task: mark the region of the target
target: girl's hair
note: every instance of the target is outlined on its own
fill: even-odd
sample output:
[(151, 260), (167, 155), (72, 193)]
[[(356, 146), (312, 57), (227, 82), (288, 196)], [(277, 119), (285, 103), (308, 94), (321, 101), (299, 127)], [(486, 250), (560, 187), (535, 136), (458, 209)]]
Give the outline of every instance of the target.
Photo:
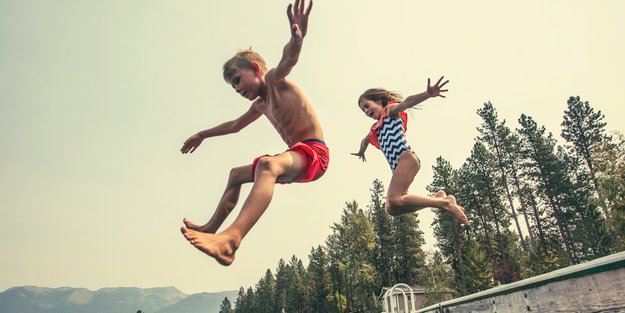
[(379, 101), (384, 108), (390, 102), (402, 102), (403, 98), (400, 94), (381, 88), (372, 88), (367, 90), (358, 98), (358, 104), (364, 99), (375, 101)]
[(266, 73), (267, 71), (267, 66), (265, 61), (260, 54), (254, 51), (250, 48), (251, 49), (240, 50), (223, 65), (223, 75), (224, 79), (228, 82), (232, 77), (237, 68), (240, 69), (253, 69), (252, 62), (258, 64), (261, 72)]

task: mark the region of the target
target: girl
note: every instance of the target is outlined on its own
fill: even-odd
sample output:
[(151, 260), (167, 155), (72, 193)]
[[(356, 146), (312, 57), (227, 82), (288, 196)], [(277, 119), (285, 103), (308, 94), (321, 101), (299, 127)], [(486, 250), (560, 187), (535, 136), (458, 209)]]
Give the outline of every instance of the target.
[(413, 181), (420, 168), (420, 161), (406, 141), (405, 134), (407, 123), (407, 117), (405, 110), (412, 108), (431, 97), (445, 97), (441, 92), (448, 92), (440, 89), (450, 81), (446, 80), (441, 85), (442, 77), (431, 87), (429, 78), (427, 88), (425, 92), (402, 99), (399, 94), (383, 89), (368, 89), (358, 99), (359, 108), (368, 116), (377, 121), (372, 127), (370, 131), (362, 141), (359, 152), (351, 153), (366, 162), (365, 152), (370, 142), (382, 151), (390, 165), (393, 175), (389, 186), (385, 208), (388, 215), (397, 216), (417, 211), (426, 207), (432, 207), (444, 210), (450, 213), (455, 220), (463, 224), (467, 224), (468, 220), (462, 207), (457, 204), (454, 196), (446, 194), (441, 190), (436, 193), (435, 197), (407, 194), (408, 188)]

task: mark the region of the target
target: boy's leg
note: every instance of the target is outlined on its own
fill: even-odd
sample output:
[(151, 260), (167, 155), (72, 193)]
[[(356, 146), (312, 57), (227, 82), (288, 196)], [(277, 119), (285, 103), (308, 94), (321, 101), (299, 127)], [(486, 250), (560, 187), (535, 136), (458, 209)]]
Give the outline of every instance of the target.
[(282, 181), (292, 181), (298, 177), (307, 164), (307, 158), (299, 152), (288, 151), (279, 155), (263, 157), (258, 162), (254, 175), (254, 184), (235, 221), (221, 233), (211, 234), (199, 232), (183, 227), (181, 230), (188, 241), (201, 251), (213, 257), (222, 265), (229, 265), (234, 261), (235, 253), (239, 246), (241, 241), (262, 215), (270, 203), (273, 193), (275, 183), (278, 178)]
[(413, 154), (409, 152), (405, 152), (401, 154), (399, 163), (392, 177), (389, 188), (385, 210), (391, 215), (396, 216), (414, 212), (427, 207), (431, 207), (446, 210), (460, 223), (466, 223), (467, 219), (464, 213), (464, 209), (457, 204), (453, 196), (435, 197), (424, 196), (413, 194), (407, 194), (408, 189), (420, 167), (419, 159)]
[(219, 202), (211, 219), (205, 225), (198, 225), (185, 218), (183, 221), (187, 228), (207, 233), (216, 233), (218, 229), (236, 205), (239, 198), (241, 187), (244, 183), (254, 182), (252, 170), (252, 164), (231, 169), (226, 188)]

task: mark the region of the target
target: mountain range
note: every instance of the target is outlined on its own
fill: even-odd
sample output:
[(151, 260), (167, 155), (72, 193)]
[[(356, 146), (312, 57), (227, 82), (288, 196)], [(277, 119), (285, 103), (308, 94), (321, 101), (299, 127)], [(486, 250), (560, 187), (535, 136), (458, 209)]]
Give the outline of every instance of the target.
[(51, 288), (29, 286), (11, 287), (0, 294), (0, 312), (5, 313), (135, 313), (139, 311), (146, 313), (218, 313), (222, 301), (226, 296), (233, 305), (239, 291), (226, 291), (214, 293), (200, 293), (188, 295), (173, 287), (149, 288), (145, 289), (130, 287), (104, 288), (94, 291), (83, 288), (71, 288), (67, 287)]

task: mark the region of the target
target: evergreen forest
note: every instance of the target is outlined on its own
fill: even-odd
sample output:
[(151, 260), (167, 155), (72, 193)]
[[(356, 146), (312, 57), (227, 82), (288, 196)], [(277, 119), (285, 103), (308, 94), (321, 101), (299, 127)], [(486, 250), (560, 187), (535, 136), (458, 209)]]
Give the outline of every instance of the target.
[(224, 299), (219, 313), (284, 312), (312, 313), (381, 312), (381, 306), (377, 300), (382, 288), (401, 283), (425, 287), (428, 304), (440, 303), (442, 291), (451, 291), (456, 298), (625, 250), (625, 138), (622, 133), (608, 130), (603, 113), (578, 97), (568, 98), (557, 137), (524, 113), (511, 125), (500, 119), (494, 104), (487, 102), (477, 110), (481, 123), (470, 154), (458, 169), (442, 156), (437, 158), (433, 167), (433, 177), (427, 188), (430, 195), (442, 189), (455, 196), (466, 211), (470, 224), (463, 226), (454, 221), (449, 214), (436, 210), (432, 228), (436, 239), (435, 251), (426, 253), (423, 248), (425, 243), (417, 213), (392, 218), (384, 210), (386, 190), (381, 180), (372, 181), (369, 203), (363, 206), (355, 201), (345, 203), (340, 220), (331, 225), (331, 232), (324, 243), (310, 249), (307, 265), (297, 255), (288, 260), (280, 259), (275, 270), (268, 269), (253, 287), (240, 288), (237, 299)]

